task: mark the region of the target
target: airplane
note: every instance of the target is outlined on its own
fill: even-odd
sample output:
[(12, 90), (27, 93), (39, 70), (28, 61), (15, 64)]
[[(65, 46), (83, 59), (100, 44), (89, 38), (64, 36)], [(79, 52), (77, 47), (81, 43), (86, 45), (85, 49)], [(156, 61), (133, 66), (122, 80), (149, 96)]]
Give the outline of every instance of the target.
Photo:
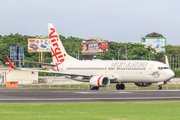
[(110, 85), (110, 83), (116, 83), (116, 89), (119, 90), (124, 90), (125, 88), (124, 82), (125, 83), (135, 83), (135, 85), (142, 87), (146, 87), (150, 86), (154, 83), (158, 83), (158, 89), (161, 90), (162, 86), (160, 85), (166, 84), (173, 76), (174, 78), (174, 72), (170, 69), (168, 61), (167, 56), (165, 56), (166, 60), (166, 64), (157, 61), (139, 60), (97, 60), (99, 59), (91, 60), (78, 60), (68, 55), (62, 44), (60, 39), (52, 23), (48, 23), (49, 39), (50, 37), (51, 45), (51, 50), (53, 62), (51, 63), (44, 63), (42, 64), (49, 65), (52, 67), (53, 71), (37, 70), (28, 69), (24, 68), (18, 68), (14, 67), (7, 55), (6, 56), (11, 68), (12, 68), (7, 74), (14, 69), (18, 70), (29, 71), (43, 72), (56, 74), (56, 76), (64, 75), (65, 76), (73, 80), (84, 82), (89, 82), (90, 84), (90, 89), (93, 90), (98, 90), (100, 86), (101, 87), (106, 87)]

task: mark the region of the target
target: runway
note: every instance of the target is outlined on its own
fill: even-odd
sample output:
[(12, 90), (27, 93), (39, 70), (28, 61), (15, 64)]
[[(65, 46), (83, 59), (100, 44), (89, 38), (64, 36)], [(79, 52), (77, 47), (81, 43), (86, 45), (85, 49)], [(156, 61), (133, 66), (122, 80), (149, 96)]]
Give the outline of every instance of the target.
[(57, 89), (11, 89), (4, 88), (0, 89), (0, 102), (3, 103), (34, 103), (39, 102), (37, 103), (48, 102), (111, 102), (115, 101), (119, 102), (124, 101), (155, 101), (180, 100), (180, 90), (120, 90), (122, 91), (116, 90), (97, 90), (99, 91), (93, 90), (95, 91), (87, 90), (77, 90)]

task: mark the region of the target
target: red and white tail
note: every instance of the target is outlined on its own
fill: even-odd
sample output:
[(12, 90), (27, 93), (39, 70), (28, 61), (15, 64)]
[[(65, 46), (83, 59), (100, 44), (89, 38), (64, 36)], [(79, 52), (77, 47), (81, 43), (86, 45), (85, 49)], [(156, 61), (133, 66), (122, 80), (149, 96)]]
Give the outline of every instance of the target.
[(62, 62), (71, 61), (78, 60), (68, 55), (65, 50), (59, 38), (59, 36), (58, 36), (56, 31), (52, 23), (48, 23), (49, 39), (50, 37), (51, 45), (51, 50), (53, 62), (54, 63), (58, 65), (64, 63)]
[(11, 62), (8, 56), (5, 54), (6, 57), (8, 61), (10, 66), (12, 69), (11, 70), (7, 72), (7, 74), (14, 69), (15, 69), (15, 68)]

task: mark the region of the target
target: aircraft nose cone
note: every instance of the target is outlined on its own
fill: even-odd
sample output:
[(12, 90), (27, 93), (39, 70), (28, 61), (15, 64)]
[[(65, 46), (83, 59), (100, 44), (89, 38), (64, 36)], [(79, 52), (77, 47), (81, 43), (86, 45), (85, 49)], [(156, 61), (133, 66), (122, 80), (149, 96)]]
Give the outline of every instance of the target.
[(169, 75), (170, 79), (174, 77), (175, 75), (173, 71), (171, 70), (169, 73)]

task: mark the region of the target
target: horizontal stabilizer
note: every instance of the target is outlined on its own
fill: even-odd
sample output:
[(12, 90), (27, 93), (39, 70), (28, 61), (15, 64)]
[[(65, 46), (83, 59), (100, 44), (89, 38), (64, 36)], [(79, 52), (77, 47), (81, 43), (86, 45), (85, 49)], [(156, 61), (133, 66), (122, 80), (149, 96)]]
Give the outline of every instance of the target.
[(7, 72), (7, 74), (13, 70), (14, 68), (15, 70), (15, 68), (11, 62), (8, 56), (5, 54), (6, 57), (8, 61), (10, 66), (12, 69), (11, 70)]

